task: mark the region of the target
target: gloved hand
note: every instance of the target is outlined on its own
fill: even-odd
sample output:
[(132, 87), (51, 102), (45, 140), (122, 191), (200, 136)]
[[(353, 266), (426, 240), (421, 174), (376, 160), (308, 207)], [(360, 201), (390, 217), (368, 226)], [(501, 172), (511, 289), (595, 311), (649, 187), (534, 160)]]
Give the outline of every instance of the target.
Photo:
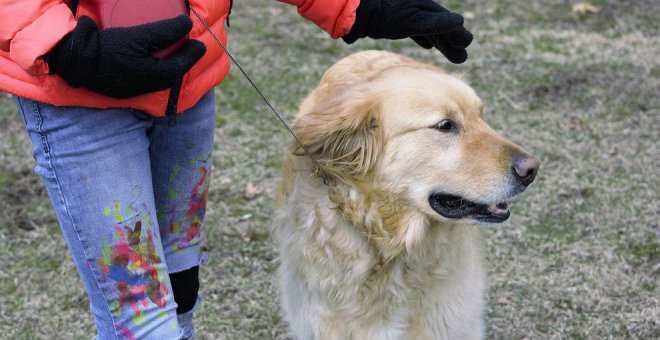
[(174, 18), (136, 26), (111, 28), (99, 30), (97, 25), (91, 18), (84, 16), (80, 18), (74, 30), (57, 44), (45, 58), (52, 73), (57, 74), (73, 87), (84, 87), (101, 94), (117, 98), (127, 98), (172, 87), (202, 57), (206, 50), (203, 43), (193, 40), (187, 40), (180, 50), (166, 58), (154, 58), (151, 53), (170, 46), (187, 34), (192, 29), (192, 22), (189, 17), (182, 15)]
[(427, 49), (435, 47), (450, 61), (457, 64), (465, 62), (467, 58), (466, 48), (472, 41), (473, 37), (471, 33), (463, 27), (464, 19), (460, 14), (451, 12), (431, 0), (361, 0), (356, 13), (356, 19), (351, 31), (341, 38), (347, 43), (351, 44), (360, 38), (368, 37), (376, 39), (384, 38), (389, 39), (402, 39), (410, 37), (418, 44)]

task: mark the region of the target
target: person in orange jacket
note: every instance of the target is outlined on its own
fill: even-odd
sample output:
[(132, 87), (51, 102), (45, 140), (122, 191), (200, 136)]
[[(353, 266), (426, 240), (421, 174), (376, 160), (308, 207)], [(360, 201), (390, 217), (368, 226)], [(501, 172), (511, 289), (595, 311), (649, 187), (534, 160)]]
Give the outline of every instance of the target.
[[(215, 107), (212, 89), (223, 80), (229, 69), (229, 60), (202, 23), (185, 15), (128, 27), (99, 28), (100, 19), (95, 6), (99, 2), (120, 0), (0, 0), (0, 90), (14, 94), (31, 140), (37, 173), (42, 177), (74, 262), (87, 292), (97, 328), (97, 339), (194, 339), (193, 315), (199, 304), (199, 264), (206, 260), (200, 246), (211, 168)], [(447, 10), (431, 0), (280, 0), (296, 7), (301, 15), (315, 23), (333, 38), (352, 43), (361, 38), (411, 39), (424, 48), (437, 48), (450, 62), (461, 63), (468, 59), (466, 50), (473, 36), (463, 25), (463, 16)], [(197, 12), (225, 45), (228, 39), (224, 27), (231, 10), (231, 0), (210, 1), (187, 0), (185, 5)], [(171, 55), (157, 58), (153, 53), (184, 39), (183, 46)], [(177, 115), (176, 121), (160, 118)]]

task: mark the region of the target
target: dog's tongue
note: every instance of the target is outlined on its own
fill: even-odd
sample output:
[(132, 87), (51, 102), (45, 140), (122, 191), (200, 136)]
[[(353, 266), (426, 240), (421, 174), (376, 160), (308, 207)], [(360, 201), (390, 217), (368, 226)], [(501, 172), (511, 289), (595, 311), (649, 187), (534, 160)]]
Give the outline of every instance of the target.
[(488, 211), (494, 215), (504, 215), (508, 213), (508, 204), (504, 202), (502, 202), (495, 205), (489, 205), (488, 207)]

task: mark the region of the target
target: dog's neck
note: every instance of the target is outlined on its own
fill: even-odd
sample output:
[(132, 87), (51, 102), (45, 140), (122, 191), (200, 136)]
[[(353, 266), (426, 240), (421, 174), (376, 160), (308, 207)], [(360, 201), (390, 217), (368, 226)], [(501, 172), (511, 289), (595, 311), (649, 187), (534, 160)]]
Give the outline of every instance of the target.
[(397, 258), (405, 262), (409, 260), (417, 264), (423, 263), (423, 258), (427, 257), (430, 249), (440, 250), (447, 239), (451, 238), (451, 234), (462, 227), (452, 224), (441, 224), (427, 216), (413, 206), (406, 198), (405, 194), (391, 189), (379, 188), (376, 184), (370, 183), (361, 187), (355, 184), (340, 183), (328, 189), (328, 197), (335, 205), (342, 218), (350, 225), (365, 235), (383, 264), (387, 264)]
[(381, 258), (383, 263), (389, 262), (405, 250), (405, 238), (407, 226), (426, 228), (427, 220), (420, 218), (415, 218), (409, 213), (405, 213), (405, 208), (399, 195), (380, 190), (369, 190), (341, 183), (329, 189), (330, 201), (336, 204), (337, 210), (345, 221), (367, 236), (372, 245)]
[[(419, 264), (420, 258), (428, 255), (428, 248), (442, 248), (445, 239), (451, 238), (456, 229), (467, 228), (450, 223), (440, 223), (419, 211), (408, 199), (405, 193), (383, 184), (384, 181), (373, 180), (360, 182), (347, 179), (333, 179), (325, 182), (315, 170), (315, 165), (305, 157), (296, 157), (285, 163), (288, 173), (297, 179), (289, 181), (307, 192), (323, 193), (332, 205), (332, 210), (339, 213), (342, 219), (355, 230), (363, 234), (372, 246), (375, 254), (385, 264), (397, 258), (409, 258)], [(321, 197), (307, 197), (311, 200), (321, 199)], [(291, 193), (293, 187), (282, 190)]]
[(453, 265), (461, 262), (459, 248), (465, 247), (464, 240), (468, 234), (470, 239), (478, 232), (474, 226), (438, 223), (410, 206), (401, 193), (395, 194), (390, 191), (371, 188), (365, 190), (354, 185), (336, 185), (328, 189), (328, 196), (331, 202), (335, 204), (334, 212), (340, 215), (342, 220), (336, 227), (335, 233), (356, 231), (364, 237), (371, 246), (371, 253), (368, 257), (372, 260), (371, 264), (362, 275), (355, 275), (354, 280), (361, 276), (362, 287), (372, 293), (356, 293), (363, 298), (374, 297), (374, 305), (378, 299), (385, 298), (395, 305), (401, 303), (412, 295), (404, 294), (398, 297), (392, 296), (388, 297), (388, 291), (393, 284), (403, 287), (416, 287), (421, 290), (439, 284), (434, 278), (450, 277), (454, 271), (461, 269)]

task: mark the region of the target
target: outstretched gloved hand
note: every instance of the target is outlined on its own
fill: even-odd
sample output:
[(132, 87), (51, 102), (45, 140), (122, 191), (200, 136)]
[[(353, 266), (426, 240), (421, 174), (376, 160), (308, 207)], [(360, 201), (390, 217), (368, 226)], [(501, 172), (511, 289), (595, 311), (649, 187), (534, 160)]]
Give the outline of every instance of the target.
[(384, 38), (389, 39), (398, 39), (411, 38), (418, 44), (427, 49), (435, 47), (452, 63), (462, 63), (466, 61), (467, 55), (466, 49), (472, 41), (473, 34), (463, 27), (464, 19), (460, 14), (449, 11), (431, 0), (361, 0), (357, 10), (355, 22), (350, 32), (341, 38), (346, 42), (351, 44), (360, 38), (368, 37), (376, 39)]
[(90, 17), (82, 16), (74, 30), (57, 44), (45, 58), (52, 73), (57, 74), (73, 87), (84, 87), (101, 94), (117, 98), (125, 98), (170, 88), (202, 57), (206, 50), (204, 44), (195, 40), (187, 40), (179, 51), (166, 58), (158, 58), (151, 55), (154, 52), (170, 46), (187, 35), (193, 26), (189, 17), (183, 15), (173, 18), (135, 26), (100, 29)]

